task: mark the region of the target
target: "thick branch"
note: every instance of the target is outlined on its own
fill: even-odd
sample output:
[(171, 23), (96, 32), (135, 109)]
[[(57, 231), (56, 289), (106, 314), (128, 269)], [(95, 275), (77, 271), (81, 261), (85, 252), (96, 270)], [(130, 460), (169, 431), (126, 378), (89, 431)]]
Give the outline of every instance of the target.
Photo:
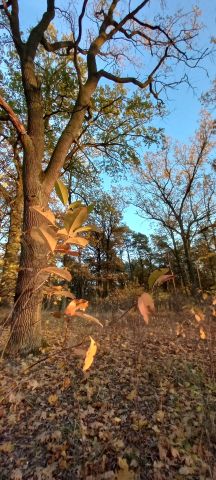
[(24, 135), (26, 134), (26, 132), (25, 128), (18, 118), (13, 110), (9, 105), (3, 98), (0, 94), (0, 105), (8, 115), (9, 118), (12, 123), (19, 134)]
[(32, 60), (35, 56), (37, 48), (39, 44), (40, 43), (44, 33), (47, 29), (50, 23), (53, 19), (55, 15), (55, 0), (47, 0), (47, 11), (43, 14), (42, 18), (38, 24), (37, 26), (36, 26), (32, 29), (28, 39), (27, 44), (28, 54), (30, 54)]

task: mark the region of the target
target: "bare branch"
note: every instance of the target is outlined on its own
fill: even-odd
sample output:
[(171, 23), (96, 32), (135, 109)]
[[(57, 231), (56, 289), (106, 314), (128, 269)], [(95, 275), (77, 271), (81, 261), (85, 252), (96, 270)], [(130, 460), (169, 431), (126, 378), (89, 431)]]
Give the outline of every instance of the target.
[(85, 14), (85, 11), (87, 6), (88, 0), (84, 0), (83, 3), (81, 14), (80, 14), (78, 22), (79, 26), (79, 31), (78, 36), (75, 43), (77, 46), (80, 43), (82, 35), (82, 24), (83, 18)]

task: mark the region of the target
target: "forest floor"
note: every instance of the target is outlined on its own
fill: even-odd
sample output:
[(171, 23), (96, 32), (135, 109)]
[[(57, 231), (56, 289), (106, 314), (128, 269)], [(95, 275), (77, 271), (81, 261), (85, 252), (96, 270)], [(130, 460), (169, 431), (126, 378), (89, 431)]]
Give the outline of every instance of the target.
[[(193, 479), (208, 480), (216, 479), (216, 385), (215, 381), (216, 365), (216, 321), (206, 328), (206, 338), (201, 340), (198, 327), (191, 319), (164, 312), (151, 320), (147, 327), (138, 318), (109, 326), (107, 321), (103, 329), (94, 325), (86, 325), (78, 319), (71, 322), (67, 345), (61, 348), (62, 321), (44, 313), (44, 336), (50, 345), (42, 350), (40, 355), (13, 359), (3, 358), (1, 365), (0, 444), (0, 480), (50, 480), (54, 479), (77, 480), (167, 480)], [(89, 343), (89, 333), (98, 344), (98, 351), (93, 364), (87, 373), (82, 372), (83, 358)], [(81, 342), (82, 346), (75, 349), (71, 347)], [(183, 321), (184, 326), (180, 335), (179, 326)]]

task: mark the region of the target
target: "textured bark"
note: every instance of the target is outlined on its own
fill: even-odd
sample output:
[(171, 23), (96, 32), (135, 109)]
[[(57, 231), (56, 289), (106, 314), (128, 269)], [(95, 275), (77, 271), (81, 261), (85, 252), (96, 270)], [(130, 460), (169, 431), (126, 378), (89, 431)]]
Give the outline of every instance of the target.
[(10, 221), (9, 231), (8, 235), (8, 239), (5, 252), (3, 268), (0, 291), (1, 303), (2, 306), (9, 306), (13, 304), (18, 268), (19, 264), (20, 244), (20, 240), (22, 227), (23, 211), (23, 198), (22, 181), (21, 177), (18, 177), (16, 185), (16, 191), (14, 200), (11, 204)]
[(39, 347), (41, 343), (41, 317), (42, 291), (43, 283), (47, 277), (46, 273), (41, 274), (40, 270), (47, 266), (47, 258), (48, 250), (46, 246), (34, 241), (30, 235), (30, 230), (32, 226), (39, 226), (40, 219), (28, 208), (32, 205), (39, 204), (39, 200), (37, 196), (30, 203), (28, 198), (24, 198), (24, 232), (21, 250), (20, 266), (17, 281), (14, 307), (11, 322), (11, 333), (7, 349), (10, 353), (27, 352)]

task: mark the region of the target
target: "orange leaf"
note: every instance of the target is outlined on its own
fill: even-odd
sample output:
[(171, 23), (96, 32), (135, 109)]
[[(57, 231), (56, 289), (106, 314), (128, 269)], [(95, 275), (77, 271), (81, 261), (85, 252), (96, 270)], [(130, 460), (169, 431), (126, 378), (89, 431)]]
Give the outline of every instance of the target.
[(73, 316), (75, 315), (77, 310), (80, 310), (85, 311), (88, 306), (88, 301), (82, 299), (76, 300), (78, 299), (75, 299), (71, 301), (66, 308), (64, 314), (65, 312), (65, 315)]
[(146, 324), (148, 324), (150, 315), (155, 311), (155, 308), (153, 299), (151, 295), (147, 293), (143, 293), (138, 299), (138, 307), (141, 314)]

